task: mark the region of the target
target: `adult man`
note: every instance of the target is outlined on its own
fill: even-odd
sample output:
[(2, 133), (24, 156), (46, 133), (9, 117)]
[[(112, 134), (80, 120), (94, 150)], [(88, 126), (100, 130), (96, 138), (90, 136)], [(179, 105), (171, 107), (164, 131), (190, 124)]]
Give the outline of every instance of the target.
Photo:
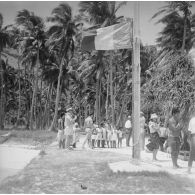
[(172, 111), (172, 115), (168, 122), (168, 127), (169, 131), (168, 142), (171, 148), (171, 155), (173, 166), (174, 169), (179, 168), (180, 168), (178, 164), (177, 163), (180, 147), (180, 135), (182, 128), (180, 123), (179, 122), (179, 113), (180, 113), (178, 108), (173, 108)]
[(144, 113), (142, 112), (140, 112), (140, 138), (141, 144), (140, 142), (141, 148), (141, 150), (144, 150), (145, 142), (145, 128), (144, 130), (145, 124), (145, 120)]
[(72, 144), (73, 138), (73, 131), (74, 133), (73, 128), (75, 123), (76, 117), (77, 119), (76, 115), (73, 119), (73, 112), (72, 108), (68, 108), (70, 109), (67, 109), (67, 112), (65, 116), (65, 148), (68, 149), (73, 149), (69, 146)]
[(189, 128), (188, 128), (190, 140), (190, 154), (188, 164), (188, 173), (191, 173), (191, 170), (193, 162), (195, 159), (195, 114), (191, 119), (189, 123)]
[(128, 118), (125, 124), (126, 132), (126, 146), (129, 147), (129, 146), (130, 142), (129, 144), (131, 136), (132, 132), (132, 131), (131, 116), (128, 116)]
[(86, 133), (86, 136), (84, 140), (82, 148), (84, 149), (85, 148), (85, 144), (88, 143), (89, 147), (92, 147), (91, 140), (92, 132), (94, 127), (93, 126), (92, 114), (90, 114), (85, 120), (84, 124), (84, 128)]

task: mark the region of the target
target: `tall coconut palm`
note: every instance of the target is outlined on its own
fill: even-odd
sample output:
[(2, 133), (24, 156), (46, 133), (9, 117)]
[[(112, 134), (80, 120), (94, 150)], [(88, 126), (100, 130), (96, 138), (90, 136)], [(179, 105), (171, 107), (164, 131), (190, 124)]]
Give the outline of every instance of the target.
[(58, 111), (58, 107), (60, 96), (60, 92), (63, 69), (64, 66), (68, 66), (68, 63), (73, 54), (74, 50), (74, 43), (73, 36), (75, 35), (76, 31), (76, 26), (73, 20), (71, 7), (66, 3), (61, 3), (61, 4), (52, 10), (52, 16), (48, 18), (48, 22), (49, 21), (53, 23), (50, 27), (48, 31), (48, 37), (49, 35), (48, 43), (50, 47), (50, 51), (54, 51), (58, 54), (59, 60), (59, 71), (57, 88), (57, 92), (55, 106), (55, 111), (53, 119), (51, 126), (49, 130), (53, 129), (56, 122)]
[(157, 40), (163, 51), (177, 50), (181, 50), (182, 54), (185, 51), (189, 51), (192, 46), (192, 37), (194, 37), (194, 33), (191, 28), (193, 28), (195, 23), (194, 22), (195, 17), (191, 12), (190, 8), (192, 7), (191, 2), (187, 1), (182, 1), (180, 2), (167, 2), (167, 5), (163, 6), (157, 13), (153, 15), (152, 19), (156, 18), (157, 17), (162, 14), (165, 14), (161, 19), (156, 22), (159, 23), (163, 23), (165, 26), (163, 30), (162, 30), (158, 39)]
[(8, 26), (3, 27), (3, 17), (1, 13), (0, 14), (0, 78), (1, 76), (0, 84), (1, 82), (0, 91), (0, 129), (3, 129), (4, 127), (4, 99), (5, 101), (4, 92), (5, 94), (4, 87), (5, 87), (4, 82), (3, 74), (4, 70), (3, 71), (2, 61), (1, 57), (3, 49), (8, 45), (10, 44), (10, 35), (8, 31), (7, 30)]
[(38, 74), (40, 66), (40, 50), (44, 43), (44, 24), (42, 18), (39, 17), (33, 14), (35, 13), (29, 11), (25, 9), (23, 10), (18, 12), (16, 19), (16, 23), (24, 28), (26, 32), (26, 36), (23, 39), (26, 41), (24, 54), (26, 54), (26, 60), (30, 58), (31, 64), (36, 66), (35, 69), (35, 76), (33, 89), (33, 93), (31, 106), (30, 113), (30, 129), (33, 129), (33, 116), (34, 110), (36, 113), (36, 97), (38, 86)]
[[(121, 2), (117, 4), (116, 2), (104, 1), (83, 1), (79, 3), (80, 11), (79, 9), (80, 13), (82, 19), (92, 25), (95, 25), (95, 28), (100, 27), (105, 27), (117, 23), (121, 20), (122, 16), (118, 17), (117, 18), (116, 13), (121, 6), (125, 4), (125, 2)], [(99, 100), (100, 100), (99, 96), (101, 95), (100, 89), (101, 83), (101, 77), (104, 69), (103, 60), (102, 62), (104, 52), (100, 51), (99, 50), (97, 57), (96, 64), (98, 68), (97, 74), (96, 77), (97, 81), (96, 82), (96, 120), (99, 124), (100, 120), (99, 118), (100, 114), (100, 104)], [(111, 94), (111, 98), (113, 99), (113, 94)], [(111, 79), (111, 83), (112, 85), (112, 81)]]

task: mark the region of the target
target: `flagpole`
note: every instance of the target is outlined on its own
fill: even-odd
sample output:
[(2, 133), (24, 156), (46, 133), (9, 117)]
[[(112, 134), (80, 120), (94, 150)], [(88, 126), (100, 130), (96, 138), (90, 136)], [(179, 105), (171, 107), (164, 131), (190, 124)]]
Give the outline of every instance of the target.
[(139, 6), (140, 6), (138, 1), (134, 2), (134, 12), (133, 31), (133, 58), (132, 77), (132, 82), (133, 80), (132, 89), (132, 95), (133, 93), (132, 102), (132, 117), (133, 135), (133, 147), (132, 158), (135, 159), (139, 160), (140, 158), (140, 111), (140, 30), (139, 11), (140, 13)]

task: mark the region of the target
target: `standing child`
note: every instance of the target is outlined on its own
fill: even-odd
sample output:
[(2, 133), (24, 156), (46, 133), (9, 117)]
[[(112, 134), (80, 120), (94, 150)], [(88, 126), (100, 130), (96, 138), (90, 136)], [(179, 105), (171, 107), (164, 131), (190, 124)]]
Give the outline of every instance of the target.
[(76, 144), (79, 140), (79, 131), (80, 129), (78, 123), (76, 122), (73, 128), (73, 148), (76, 148)]
[(93, 129), (91, 138), (92, 140), (92, 149), (96, 148), (95, 147), (97, 134), (97, 129), (95, 128), (98, 128), (98, 125), (94, 125), (94, 129)]
[(118, 133), (118, 149), (120, 147), (121, 149), (122, 145), (123, 133), (121, 128), (119, 128)]
[(107, 132), (106, 128), (104, 124), (103, 123), (101, 129), (102, 127), (102, 148), (105, 148), (105, 144), (107, 140)]
[(96, 137), (97, 147), (100, 148), (100, 144), (102, 140), (102, 129), (101, 128), (97, 128), (97, 136)]
[(112, 148), (112, 131), (109, 124), (108, 123), (107, 130), (107, 144), (108, 148)]
[(116, 128), (111, 128), (113, 129), (112, 132), (112, 144), (113, 148), (116, 148), (117, 140), (117, 132)]

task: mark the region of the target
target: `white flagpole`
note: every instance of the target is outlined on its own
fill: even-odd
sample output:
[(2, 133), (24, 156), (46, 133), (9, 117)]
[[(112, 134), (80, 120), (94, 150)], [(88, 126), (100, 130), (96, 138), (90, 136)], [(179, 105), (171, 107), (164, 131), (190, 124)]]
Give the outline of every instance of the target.
[(133, 134), (133, 150), (132, 155), (133, 159), (140, 159), (140, 22), (139, 11), (140, 13), (139, 6), (140, 6), (138, 1), (134, 2), (134, 12), (133, 31), (133, 58), (132, 77), (133, 81), (132, 90), (133, 94), (132, 103), (132, 116)]

